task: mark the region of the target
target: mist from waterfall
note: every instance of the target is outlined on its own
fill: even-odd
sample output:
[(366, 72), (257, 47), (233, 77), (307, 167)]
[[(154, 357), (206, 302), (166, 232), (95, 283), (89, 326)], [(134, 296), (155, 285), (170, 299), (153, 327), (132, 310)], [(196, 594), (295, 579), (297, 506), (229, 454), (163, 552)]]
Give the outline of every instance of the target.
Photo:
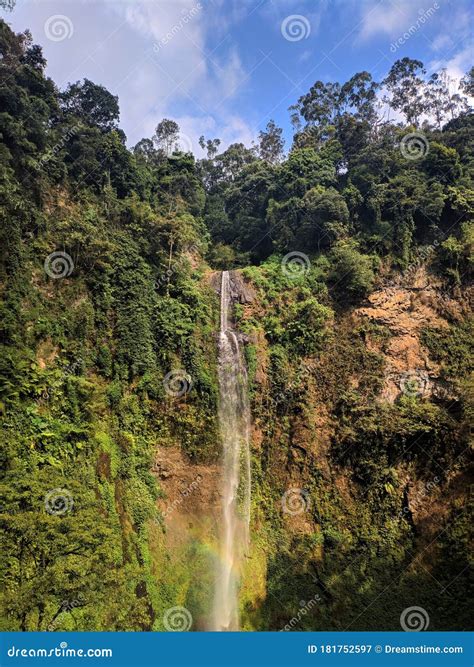
[(222, 482), (222, 520), (219, 549), (220, 557), (216, 581), (212, 630), (239, 630), (239, 590), (241, 567), (249, 542), (250, 502), (251, 494), (250, 455), (250, 415), (247, 376), (242, 347), (237, 334), (230, 323), (231, 293), (230, 273), (224, 270), (221, 281), (221, 303), (218, 365), (219, 369), (219, 403), (218, 414), (221, 438), (223, 471)]

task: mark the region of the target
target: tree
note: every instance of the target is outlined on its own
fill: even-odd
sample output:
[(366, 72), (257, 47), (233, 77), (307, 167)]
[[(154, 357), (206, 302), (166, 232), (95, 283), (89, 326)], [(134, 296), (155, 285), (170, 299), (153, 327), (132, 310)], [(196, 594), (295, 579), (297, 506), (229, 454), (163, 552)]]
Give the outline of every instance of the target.
[(473, 97), (474, 95), (474, 66), (470, 68), (470, 69), (462, 79), (461, 82), (461, 88), (466, 95)]
[(395, 62), (383, 82), (391, 96), (385, 98), (390, 107), (395, 110), (400, 111), (404, 114), (408, 124), (418, 125), (419, 120), (421, 115), (427, 112), (429, 108), (425, 93), (425, 83), (422, 77), (426, 72), (421, 61), (405, 57)]
[(344, 161), (339, 166), (343, 166), (347, 169), (348, 165), (356, 161), (359, 154), (362, 151), (369, 145), (371, 137), (375, 134), (374, 131), (375, 124), (371, 123), (366, 120), (359, 120), (354, 116), (348, 113), (345, 113), (338, 119), (336, 136), (342, 150)]
[(347, 205), (343, 197), (333, 188), (325, 189), (321, 187), (315, 187), (308, 191), (304, 198), (304, 212), (301, 230), (301, 236), (304, 241), (305, 248), (310, 252), (331, 246), (336, 240), (341, 238), (348, 232), (349, 214)]
[(345, 240), (338, 243), (333, 249), (330, 257), (331, 261), (331, 269), (329, 275), (329, 281), (332, 289), (345, 300), (350, 301), (363, 297), (369, 293), (373, 286), (375, 279), (375, 271), (378, 265), (378, 261), (376, 256), (363, 254), (358, 250), (357, 243), (354, 241)]
[(219, 170), (218, 179), (233, 182), (237, 177), (245, 166), (253, 162), (257, 159), (255, 155), (255, 151), (246, 147), (241, 143), (233, 143), (225, 151), (216, 157), (216, 165)]
[(32, 44), (32, 37), (28, 31), (15, 35), (4, 21), (0, 21), (0, 74), (4, 84), (0, 88), (0, 130), (1, 142), (0, 153), (2, 162), (10, 165), (15, 172), (25, 179), (34, 175), (35, 187), (40, 188), (43, 177), (38, 168), (38, 160), (47, 149), (52, 134), (49, 129), (58, 112), (57, 91), (52, 81), (44, 76), (44, 60), (40, 47)]
[(209, 160), (213, 160), (217, 153), (219, 147), (221, 143), (221, 140), (217, 138), (211, 140), (211, 139), (206, 140), (204, 136), (205, 135), (201, 135), (199, 139), (199, 144), (202, 149), (207, 151), (207, 157)]
[(375, 104), (377, 99), (376, 94), (381, 84), (374, 82), (370, 73), (366, 71), (363, 71), (354, 75), (351, 79), (342, 86), (341, 91), (341, 104), (347, 112), (348, 108), (356, 119), (366, 121), (372, 123), (376, 121), (376, 117)]
[(335, 156), (331, 154), (331, 150), (325, 151), (318, 151), (313, 148), (299, 148), (291, 151), (287, 161), (280, 166), (276, 187), (275, 198), (281, 198), (282, 195), (303, 197), (308, 190), (316, 185), (328, 186), (336, 184), (336, 173)]
[(156, 155), (157, 151), (152, 140), (147, 138), (142, 138), (133, 148), (133, 153), (138, 159), (142, 159), (146, 162), (151, 162)]
[(265, 161), (257, 160), (245, 166), (232, 184), (228, 186), (225, 192), (225, 206), (226, 217), (229, 222), (228, 226), (222, 229), (226, 236), (218, 237), (227, 242), (235, 243), (240, 251), (251, 253), (251, 260), (259, 260), (265, 258), (271, 253), (272, 241), (268, 233), (268, 227), (266, 219), (266, 213), (271, 190), (275, 182), (275, 168)]
[(341, 110), (341, 87), (339, 83), (325, 83), (321, 81), (316, 81), (307, 94), (299, 98), (298, 103), (296, 107), (307, 123), (314, 124), (320, 126), (326, 126), (334, 123)]
[(428, 102), (428, 112), (434, 116), (437, 126), (440, 127), (445, 119), (448, 115), (453, 118), (463, 111), (466, 111), (468, 107), (466, 98), (457, 93), (450, 93), (455, 81), (449, 76), (446, 69), (442, 69), (440, 72), (432, 74), (428, 81), (426, 88), (426, 94)]
[(282, 161), (285, 141), (282, 137), (283, 132), (282, 128), (278, 127), (273, 120), (270, 120), (267, 125), (265, 131), (259, 131), (259, 152), (262, 159), (271, 164), (275, 164)]
[(26, 51), (24, 55), (21, 59), (23, 63), (30, 66), (35, 69), (40, 70), (41, 72), (45, 69), (47, 62), (43, 55), (41, 46), (36, 44), (32, 44)]
[(431, 142), (429, 152), (426, 157), (426, 161), (423, 166), (429, 175), (437, 180), (437, 182), (452, 184), (460, 177), (462, 171), (458, 153), (454, 148), (451, 148), (437, 142)]
[(208, 191), (211, 191), (217, 183), (219, 179), (220, 170), (216, 165), (215, 159), (221, 142), (218, 138), (206, 140), (203, 134), (199, 139), (199, 144), (201, 148), (207, 152), (207, 158), (200, 160), (198, 166), (201, 177), (205, 186)]
[(316, 81), (307, 94), (299, 98), (297, 105), (289, 108), (299, 111), (307, 123), (323, 127), (336, 124), (339, 117), (344, 113), (349, 113), (358, 119), (373, 122), (376, 116), (375, 112), (376, 94), (381, 85), (374, 81), (369, 72), (363, 71), (356, 74), (348, 81), (341, 85), (337, 82), (325, 83), (321, 81)]
[(177, 144), (179, 137), (179, 133), (180, 129), (178, 124), (174, 121), (169, 119), (163, 119), (156, 128), (154, 140), (159, 149), (163, 151), (169, 157), (177, 148)]
[(120, 114), (119, 110), (118, 97), (113, 95), (102, 85), (96, 84), (85, 78), (83, 82), (77, 82), (68, 86), (66, 90), (60, 94), (61, 107), (65, 116), (71, 115), (76, 117), (86, 124), (97, 127), (103, 132), (107, 132), (117, 128), (117, 123)]

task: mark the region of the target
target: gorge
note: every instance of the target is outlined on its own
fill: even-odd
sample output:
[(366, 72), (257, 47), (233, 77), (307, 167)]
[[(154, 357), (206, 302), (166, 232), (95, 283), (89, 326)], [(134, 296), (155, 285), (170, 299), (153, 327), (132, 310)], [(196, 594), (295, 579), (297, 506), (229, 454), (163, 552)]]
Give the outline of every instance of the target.
[[(428, 613), (430, 630), (468, 630), (473, 626), (469, 598), (472, 461), (472, 302), (474, 117), (466, 102), (473, 71), (466, 78), (437, 122), (419, 121), (409, 109), (419, 109), (433, 86), (419, 61), (396, 60), (386, 78), (376, 82), (368, 72), (357, 72), (346, 83), (317, 81), (291, 108), (297, 119), (285, 152), (281, 128), (270, 122), (253, 146), (202, 138), (200, 157), (180, 148), (178, 123), (163, 118), (153, 134), (130, 148), (119, 125), (119, 98), (87, 78), (60, 90), (48, 76), (41, 48), (0, 20), (0, 171), (0, 416), (2, 424), (0, 495), (1, 628), (5, 630), (162, 631), (399, 630), (405, 610), (419, 606)], [(378, 120), (375, 93), (383, 86), (402, 121)]]

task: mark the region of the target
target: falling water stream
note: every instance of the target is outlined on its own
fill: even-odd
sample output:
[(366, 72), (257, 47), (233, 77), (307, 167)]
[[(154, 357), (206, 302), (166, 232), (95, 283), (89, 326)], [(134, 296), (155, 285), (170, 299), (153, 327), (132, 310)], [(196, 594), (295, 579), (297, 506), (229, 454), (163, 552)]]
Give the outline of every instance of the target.
[(250, 413), (248, 397), (247, 376), (242, 347), (237, 334), (232, 327), (229, 311), (231, 306), (231, 285), (229, 272), (223, 271), (221, 282), (221, 312), (219, 342), (219, 408), (218, 413), (222, 446), (223, 466), (222, 491), (222, 523), (220, 533), (220, 556), (216, 582), (213, 619), (213, 629), (220, 631), (239, 629), (239, 607), (238, 600), (241, 566), (249, 541), (250, 499), (251, 488), (249, 439), (250, 435)]

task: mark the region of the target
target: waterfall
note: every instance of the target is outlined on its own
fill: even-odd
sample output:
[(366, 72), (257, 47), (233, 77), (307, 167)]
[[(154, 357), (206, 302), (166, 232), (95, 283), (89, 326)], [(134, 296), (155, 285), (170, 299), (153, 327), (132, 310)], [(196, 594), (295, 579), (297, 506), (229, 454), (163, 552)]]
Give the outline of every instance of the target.
[(215, 592), (213, 630), (239, 630), (239, 609), (238, 598), (241, 564), (249, 543), (250, 499), (251, 486), (250, 471), (250, 413), (248, 397), (247, 374), (240, 342), (230, 323), (231, 289), (229, 272), (223, 271), (221, 283), (221, 303), (218, 365), (219, 369), (219, 405), (218, 412), (222, 449), (223, 464), (222, 499), (222, 523), (220, 533), (220, 558), (217, 575)]

